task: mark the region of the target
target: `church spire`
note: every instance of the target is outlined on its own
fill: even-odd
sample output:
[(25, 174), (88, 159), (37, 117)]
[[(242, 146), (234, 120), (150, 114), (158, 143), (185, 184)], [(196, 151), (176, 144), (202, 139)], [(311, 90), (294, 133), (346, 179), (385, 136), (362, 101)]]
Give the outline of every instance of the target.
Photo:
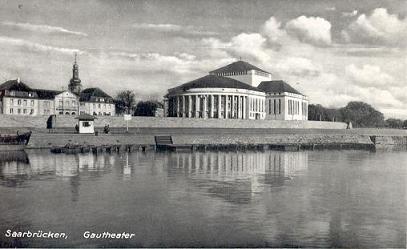
[(72, 77), (68, 86), (68, 89), (72, 92), (79, 95), (82, 89), (81, 81), (79, 77), (79, 67), (77, 63), (77, 53), (75, 53), (75, 57), (73, 66), (72, 71)]

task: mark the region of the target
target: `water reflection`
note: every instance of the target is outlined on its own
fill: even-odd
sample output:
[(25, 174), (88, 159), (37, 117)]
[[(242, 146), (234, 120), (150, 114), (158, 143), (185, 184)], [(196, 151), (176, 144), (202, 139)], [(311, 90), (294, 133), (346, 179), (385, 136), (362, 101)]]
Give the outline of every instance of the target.
[[(163, 247), (225, 246), (282, 247), (405, 247), (406, 187), (407, 170), (403, 163), (407, 160), (406, 152), (390, 152), (376, 153), (356, 151), (259, 152), (129, 153), (63, 155), (37, 151), (0, 154), (0, 193), (2, 200), (0, 207), (0, 230), (13, 229), (47, 229), (70, 232), (72, 236), (66, 241), (34, 240), (0, 241), (0, 247), (107, 247), (111, 246), (128, 247)], [(133, 241), (126, 241), (119, 244), (115, 241), (105, 241), (91, 242), (82, 238), (81, 234), (89, 225), (96, 231), (105, 231), (107, 227), (113, 231), (133, 231), (139, 236)]]
[(308, 166), (308, 156), (307, 152), (287, 152), (283, 153), (274, 151), (265, 151), (267, 152), (244, 153), (240, 152), (234, 153), (214, 152), (204, 153), (199, 152), (189, 153), (174, 153), (168, 154), (169, 160), (168, 164), (169, 168), (168, 174), (175, 177), (179, 174), (185, 174), (191, 179), (193, 184), (197, 185), (202, 189), (207, 189), (207, 193), (233, 203), (246, 203), (250, 202), (254, 194), (263, 192), (268, 187), (282, 187), (286, 181), (292, 179), (302, 171), (306, 170)]

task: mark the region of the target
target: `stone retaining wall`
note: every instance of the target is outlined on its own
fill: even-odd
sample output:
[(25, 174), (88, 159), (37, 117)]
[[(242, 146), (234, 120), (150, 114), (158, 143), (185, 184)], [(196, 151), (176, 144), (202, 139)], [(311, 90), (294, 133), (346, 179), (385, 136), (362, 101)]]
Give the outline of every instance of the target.
[[(270, 120), (240, 120), (204, 119), (172, 118), (146, 117), (133, 117), (131, 121), (128, 122), (129, 127), (152, 127), (156, 128), (160, 127), (177, 128), (185, 128), (189, 127), (194, 128), (294, 128), (317, 129), (346, 129), (346, 123), (336, 122), (310, 121), (292, 121)], [(47, 116), (36, 116), (32, 117), (22, 116), (0, 115), (0, 127), (5, 127), (46, 128)], [(122, 117), (109, 117), (104, 116), (96, 118), (95, 122), (95, 127), (104, 127), (107, 123), (111, 127), (125, 127), (126, 123)], [(77, 121), (73, 116), (57, 116), (56, 121), (56, 127), (74, 127)]]
[[(192, 135), (183, 135), (178, 134), (172, 136), (174, 144), (195, 144), (199, 145), (222, 144), (226, 145), (231, 144), (373, 144), (368, 136), (354, 134), (338, 135), (333, 134), (329, 135), (319, 134), (276, 134), (272, 135), (264, 134), (258, 134), (254, 135), (246, 134), (212, 134), (202, 135), (198, 134)], [(138, 134), (102, 135), (97, 136), (93, 135), (65, 134), (39, 133), (34, 133), (29, 143), (28, 148), (47, 148), (65, 146), (66, 144), (103, 146), (104, 145), (155, 145), (154, 135), (142, 135)]]

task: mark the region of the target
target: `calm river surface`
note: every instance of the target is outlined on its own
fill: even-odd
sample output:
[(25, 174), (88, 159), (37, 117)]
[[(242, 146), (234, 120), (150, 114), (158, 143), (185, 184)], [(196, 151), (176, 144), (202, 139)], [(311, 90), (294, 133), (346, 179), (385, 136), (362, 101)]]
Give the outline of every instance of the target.
[[(67, 247), (116, 247), (121, 246), (142, 247), (219, 247), (223, 246), (314, 247), (406, 247), (406, 201), (407, 151), (371, 153), (363, 151), (243, 152), (145, 153), (101, 154), (97, 155), (87, 154), (70, 155), (31, 151), (26, 153), (0, 155), (0, 243), (1, 247)], [(14, 231), (41, 231), (66, 232), (68, 239), (10, 239), (5, 236), (7, 229)], [(96, 232), (134, 233), (135, 237), (127, 240), (85, 239), (82, 234), (86, 231)]]

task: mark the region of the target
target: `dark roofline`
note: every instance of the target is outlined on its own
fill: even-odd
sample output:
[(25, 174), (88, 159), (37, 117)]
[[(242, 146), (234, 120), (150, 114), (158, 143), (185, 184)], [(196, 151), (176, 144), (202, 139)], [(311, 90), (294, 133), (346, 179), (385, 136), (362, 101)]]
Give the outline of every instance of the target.
[(305, 96), (305, 95), (301, 93), (283, 80), (274, 80), (270, 81), (262, 81), (257, 87), (267, 93), (276, 93), (287, 92), (296, 94), (300, 95)]
[(209, 72), (212, 74), (223, 73), (236, 72), (240, 72), (252, 70), (256, 70), (265, 73), (270, 74), (272, 74), (251, 64), (247, 62), (240, 60), (238, 61), (237, 61)]
[(199, 88), (223, 88), (242, 89), (254, 91), (259, 92), (264, 92), (262, 90), (240, 81), (230, 78), (211, 74), (188, 82), (173, 88), (168, 89), (168, 94), (172, 94), (178, 92), (184, 92), (190, 89)]

